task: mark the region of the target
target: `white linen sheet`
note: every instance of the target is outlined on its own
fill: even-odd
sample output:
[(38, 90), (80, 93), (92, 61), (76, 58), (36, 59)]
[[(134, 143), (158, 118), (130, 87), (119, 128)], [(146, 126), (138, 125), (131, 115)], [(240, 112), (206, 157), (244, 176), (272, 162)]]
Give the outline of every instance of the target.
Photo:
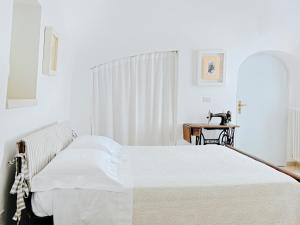
[[(121, 221), (124, 225), (234, 225), (300, 225), (300, 185), (290, 177), (254, 160), (221, 146), (191, 146), (163, 147), (124, 147), (123, 151), (130, 157), (132, 169), (133, 195), (133, 205), (131, 209), (128, 196), (119, 196), (88, 190), (57, 190), (47, 193), (35, 193), (33, 197), (33, 210), (38, 215), (44, 214), (50, 215), (54, 214), (55, 225), (91, 224), (119, 225)], [(38, 208), (38, 204), (44, 206)]]

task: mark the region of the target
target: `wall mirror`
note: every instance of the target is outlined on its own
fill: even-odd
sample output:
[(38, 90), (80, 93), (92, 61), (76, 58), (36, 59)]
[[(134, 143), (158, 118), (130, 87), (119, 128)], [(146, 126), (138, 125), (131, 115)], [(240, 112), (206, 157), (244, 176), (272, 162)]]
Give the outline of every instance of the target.
[(40, 41), (41, 17), (41, 7), (38, 0), (14, 0), (13, 7), (12, 29), (11, 38), (10, 61), (10, 68), (7, 91), (7, 108), (11, 108), (31, 106), (36, 104), (37, 81), (38, 75), (39, 53)]

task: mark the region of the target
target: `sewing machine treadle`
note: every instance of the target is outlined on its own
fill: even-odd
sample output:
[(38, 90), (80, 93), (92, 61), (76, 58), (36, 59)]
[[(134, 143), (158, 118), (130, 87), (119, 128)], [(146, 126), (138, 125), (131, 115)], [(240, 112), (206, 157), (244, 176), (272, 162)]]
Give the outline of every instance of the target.
[[(234, 146), (234, 140), (235, 128), (239, 128), (239, 126), (231, 124), (226, 125), (208, 124), (186, 123), (187, 124), (183, 124), (183, 137), (187, 142), (192, 143), (192, 136), (196, 136), (196, 143), (194, 144), (199, 145), (203, 144), (205, 145), (209, 144), (226, 145)], [(218, 138), (212, 139), (205, 138), (203, 131), (204, 130), (220, 130), (221, 132), (218, 136)]]

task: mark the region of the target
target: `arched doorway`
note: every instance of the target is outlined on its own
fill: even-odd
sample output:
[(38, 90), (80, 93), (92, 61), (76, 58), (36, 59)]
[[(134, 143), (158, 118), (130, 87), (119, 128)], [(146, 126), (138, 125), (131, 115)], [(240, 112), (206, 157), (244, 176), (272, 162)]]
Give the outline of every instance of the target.
[(286, 145), (287, 135), (288, 113), (288, 73), (285, 65), (280, 59), (269, 53), (261, 53), (250, 56), (241, 66), (239, 72), (237, 98), (238, 103), (237, 122), (241, 127), (237, 133), (236, 142), (236, 147), (276, 165), (285, 165), (286, 161)]

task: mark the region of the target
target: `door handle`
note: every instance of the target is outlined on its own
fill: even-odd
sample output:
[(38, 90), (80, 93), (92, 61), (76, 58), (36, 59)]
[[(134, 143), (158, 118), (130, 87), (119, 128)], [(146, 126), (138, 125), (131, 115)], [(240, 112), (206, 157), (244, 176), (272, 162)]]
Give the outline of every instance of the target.
[(242, 111), (242, 107), (246, 107), (248, 105), (244, 104), (240, 99), (238, 102), (238, 112), (240, 115)]

